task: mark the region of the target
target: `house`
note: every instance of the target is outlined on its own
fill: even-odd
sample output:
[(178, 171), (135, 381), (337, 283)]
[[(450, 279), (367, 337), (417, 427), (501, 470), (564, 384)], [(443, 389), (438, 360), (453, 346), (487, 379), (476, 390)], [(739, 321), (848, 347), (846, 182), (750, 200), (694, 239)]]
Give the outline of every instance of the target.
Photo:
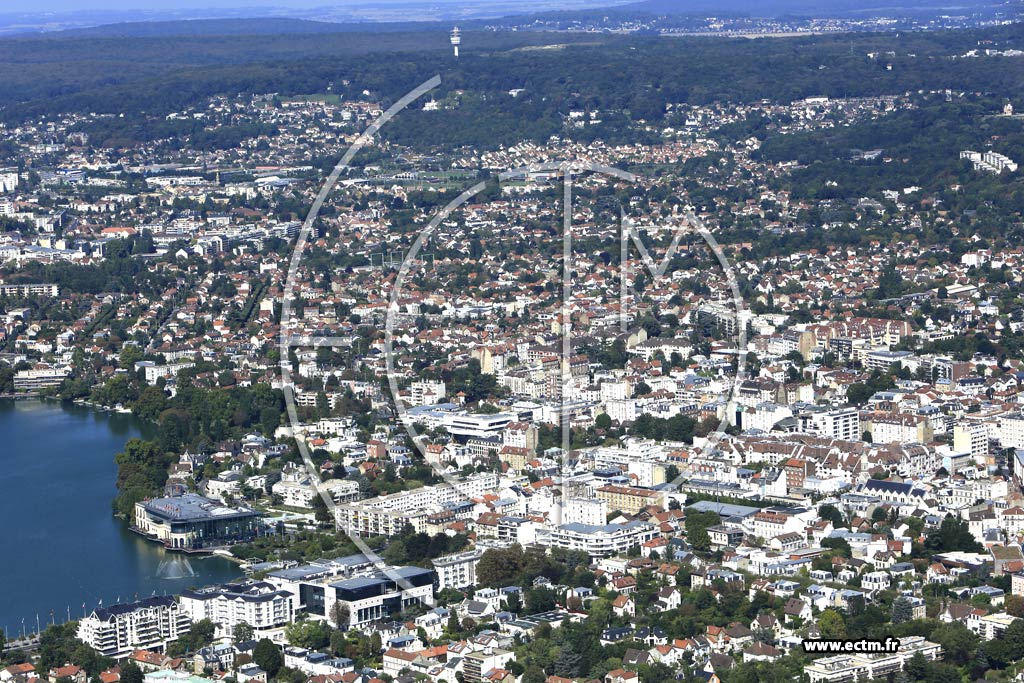
[(637, 589), (637, 583), (635, 577), (631, 576), (617, 577), (612, 582), (612, 586), (614, 590), (621, 594), (627, 595), (636, 591)]
[(30, 663), (24, 663), (11, 665), (0, 671), (0, 682), (7, 683), (12, 681), (16, 683), (23, 683), (28, 680), (35, 677), (35, 667)]
[(622, 657), (622, 662), (624, 666), (628, 666), (634, 668), (644, 665), (648, 665), (652, 663), (652, 657), (648, 651), (640, 650), (633, 648), (627, 648)]
[(71, 681), (74, 683), (86, 683), (88, 677), (84, 669), (75, 665), (68, 664), (64, 666), (51, 669), (48, 673), (48, 680), (52, 683), (56, 683), (59, 681)]
[(666, 611), (678, 608), (682, 602), (682, 596), (680, 592), (676, 587), (668, 586), (661, 589), (658, 593), (653, 606), (658, 611)]
[(608, 672), (605, 676), (604, 683), (638, 683), (639, 679), (637, 672), (628, 671), (621, 669), (616, 669)]
[(784, 618), (787, 625), (796, 622), (798, 619), (800, 623), (805, 623), (811, 618), (812, 614), (810, 606), (804, 601), (798, 598), (791, 598), (785, 603), (784, 610)]
[(600, 639), (601, 645), (609, 645), (631, 638), (634, 632), (633, 628), (629, 627), (615, 627), (603, 629)]
[(751, 644), (743, 650), (743, 662), (762, 661), (774, 661), (783, 656), (783, 652), (772, 646), (759, 641)]
[(616, 615), (622, 617), (624, 616), (635, 617), (635, 603), (631, 596), (625, 595), (619, 595), (612, 604), (612, 608)]
[(757, 616), (751, 623), (749, 627), (754, 634), (765, 633), (776, 634), (781, 629), (781, 625), (774, 615), (770, 613), (764, 613)]

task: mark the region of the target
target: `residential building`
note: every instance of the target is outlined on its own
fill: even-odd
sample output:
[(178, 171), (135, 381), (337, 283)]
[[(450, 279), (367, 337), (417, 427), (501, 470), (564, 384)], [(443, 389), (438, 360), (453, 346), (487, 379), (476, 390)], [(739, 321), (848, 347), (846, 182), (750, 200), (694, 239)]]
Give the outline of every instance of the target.
[(137, 649), (162, 650), (190, 628), (191, 623), (188, 614), (173, 597), (158, 596), (127, 604), (116, 604), (106, 608), (98, 608), (78, 623), (77, 637), (105, 657), (122, 658), (129, 656)]

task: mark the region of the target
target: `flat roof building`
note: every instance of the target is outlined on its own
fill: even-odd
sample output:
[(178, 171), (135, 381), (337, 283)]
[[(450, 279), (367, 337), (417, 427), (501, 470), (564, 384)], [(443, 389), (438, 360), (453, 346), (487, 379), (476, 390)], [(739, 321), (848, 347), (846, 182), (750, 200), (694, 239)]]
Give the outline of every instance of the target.
[(136, 503), (132, 529), (149, 539), (163, 543), (167, 548), (188, 551), (203, 551), (238, 542), (250, 541), (259, 534), (261, 513), (245, 507), (232, 508), (214, 500), (190, 493), (179, 496), (157, 498)]

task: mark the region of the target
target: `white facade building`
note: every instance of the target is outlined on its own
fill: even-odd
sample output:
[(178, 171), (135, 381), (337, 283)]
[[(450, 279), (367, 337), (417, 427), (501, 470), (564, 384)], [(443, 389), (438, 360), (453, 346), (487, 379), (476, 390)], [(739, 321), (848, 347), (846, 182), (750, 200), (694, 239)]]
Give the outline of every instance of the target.
[(237, 625), (244, 623), (252, 627), (256, 638), (266, 636), (269, 631), (281, 629), (293, 620), (298, 604), (298, 596), (280, 589), (269, 583), (261, 581), (247, 584), (228, 584), (184, 591), (179, 598), (181, 609), (193, 622), (208, 619), (216, 624), (216, 638), (232, 638)]
[(137, 649), (161, 650), (188, 630), (191, 624), (188, 615), (173, 597), (159, 596), (128, 604), (118, 604), (105, 608), (98, 608), (79, 622), (77, 637), (105, 657), (124, 658)]

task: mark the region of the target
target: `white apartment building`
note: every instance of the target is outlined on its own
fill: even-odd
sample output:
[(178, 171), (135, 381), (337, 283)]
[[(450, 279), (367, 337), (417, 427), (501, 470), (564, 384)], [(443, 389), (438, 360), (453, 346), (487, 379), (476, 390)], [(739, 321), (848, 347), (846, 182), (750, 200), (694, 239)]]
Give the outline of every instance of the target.
[(194, 367), (194, 362), (171, 363), (164, 365), (158, 365), (152, 361), (140, 361), (135, 364), (136, 373), (140, 369), (144, 370), (144, 375), (146, 383), (154, 386), (159, 378), (163, 378), (168, 379), (176, 377), (179, 371)]
[(418, 531), (425, 531), (428, 516), (447, 507), (464, 503), (485, 493), (494, 492), (498, 484), (497, 473), (487, 472), (474, 475), (458, 482), (456, 486), (446, 483), (400, 492), (395, 494), (342, 504), (336, 509), (336, 518), (339, 528), (349, 534), (394, 536), (400, 533), (406, 524), (410, 524)]
[(603, 558), (627, 552), (631, 548), (654, 538), (658, 535), (657, 527), (644, 522), (633, 521), (623, 524), (590, 525), (575, 523), (537, 529), (536, 542), (542, 546), (585, 551), (593, 558)]
[(190, 628), (191, 623), (188, 615), (173, 597), (158, 596), (128, 604), (116, 604), (106, 608), (98, 608), (79, 622), (77, 637), (103, 656), (120, 659), (126, 657), (137, 649), (162, 650)]
[(742, 526), (752, 535), (765, 540), (771, 539), (784, 534), (792, 532), (800, 533), (804, 531), (805, 522), (796, 516), (767, 511), (760, 511), (743, 520)]
[(49, 284), (42, 283), (38, 284), (0, 284), (0, 297), (31, 296), (45, 296), (56, 297), (59, 293), (59, 286), (56, 284)]
[(609, 400), (605, 402), (605, 411), (611, 420), (616, 422), (623, 423), (634, 422), (640, 414), (637, 401), (633, 399), (626, 398), (622, 399)]
[(1004, 416), (999, 418), (999, 432), (1000, 444), (1002, 448), (1024, 448), (1024, 414), (1018, 413)]
[(244, 623), (252, 627), (256, 638), (267, 636), (269, 632), (281, 629), (293, 620), (298, 606), (298, 596), (280, 589), (265, 581), (249, 583), (227, 584), (184, 591), (179, 597), (180, 608), (193, 622), (208, 619), (216, 623), (216, 638), (233, 638), (236, 625)]
[(562, 511), (564, 524), (574, 523), (593, 526), (600, 526), (606, 524), (608, 512), (608, 505), (606, 500), (593, 498), (569, 498), (564, 502)]
[(30, 390), (60, 386), (70, 373), (70, 368), (66, 367), (58, 368), (43, 368), (24, 370), (16, 372), (13, 380), (15, 390)]
[(762, 402), (752, 407), (748, 406), (743, 411), (741, 417), (741, 429), (746, 430), (756, 429), (765, 432), (770, 432), (775, 424), (794, 415), (787, 406), (782, 406), (775, 403)]
[(873, 442), (881, 444), (900, 443), (922, 443), (930, 441), (932, 435), (927, 419), (921, 416), (910, 414), (874, 413), (870, 419), (870, 429)]
[(967, 627), (974, 632), (982, 639), (988, 641), (1002, 637), (1006, 630), (1013, 621), (1015, 621), (1015, 617), (1004, 612), (988, 614), (967, 620)]
[(421, 380), (412, 383), (409, 390), (409, 396), (411, 404), (417, 406), (428, 405), (432, 405), (443, 402), (446, 394), (446, 384), (442, 381)]
[(447, 588), (460, 589), (476, 585), (476, 568), (482, 554), (481, 550), (475, 549), (470, 551), (442, 557), (432, 560), (437, 579), (437, 590), (442, 591)]
[(15, 171), (4, 171), (0, 173), (0, 193), (11, 193), (17, 188), (19, 180), (19, 174)]
[(854, 407), (847, 407), (811, 415), (811, 421), (812, 429), (818, 434), (827, 438), (848, 441), (859, 441), (862, 436), (859, 413)]
[[(289, 506), (307, 509), (311, 509), (315, 498), (319, 495), (317, 488), (304, 472), (298, 472), (272, 485), (272, 492), (282, 497), (282, 503)], [(356, 481), (347, 479), (331, 479), (320, 483), (320, 487), (328, 493), (336, 504), (359, 500), (359, 486)]]
[(973, 456), (980, 456), (987, 455), (989, 450), (988, 425), (980, 422), (971, 422), (955, 425), (953, 433), (953, 449), (958, 452), (969, 453)]

